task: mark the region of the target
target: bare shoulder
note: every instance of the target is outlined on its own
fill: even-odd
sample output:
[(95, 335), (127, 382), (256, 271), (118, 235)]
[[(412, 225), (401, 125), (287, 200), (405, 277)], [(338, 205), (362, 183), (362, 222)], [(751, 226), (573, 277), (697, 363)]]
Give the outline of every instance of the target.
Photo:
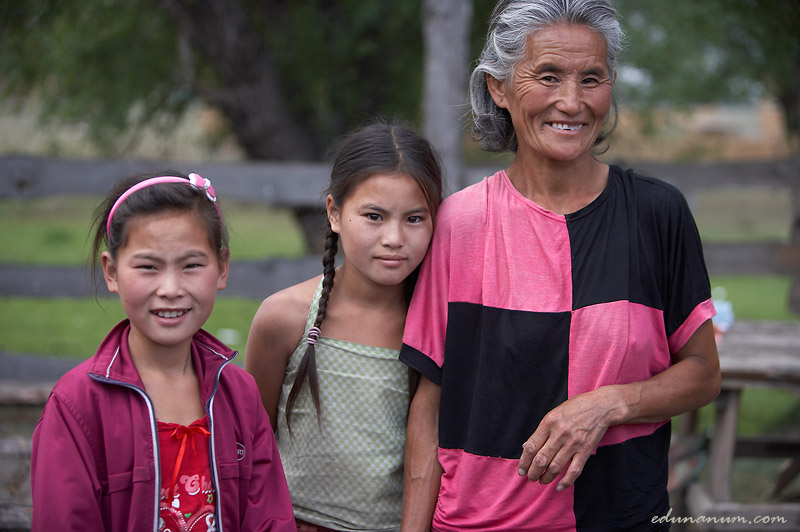
[(261, 304), (254, 317), (250, 332), (250, 337), (257, 336), (265, 337), (278, 344), (283, 350), (288, 349), (292, 351), (303, 334), (310, 305), (319, 282), (321, 276), (319, 276), (269, 295)]

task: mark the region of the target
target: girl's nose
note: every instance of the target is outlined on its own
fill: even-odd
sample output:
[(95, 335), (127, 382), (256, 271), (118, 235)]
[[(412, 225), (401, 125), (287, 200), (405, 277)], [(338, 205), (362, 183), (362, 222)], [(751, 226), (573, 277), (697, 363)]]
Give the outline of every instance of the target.
[(384, 230), (382, 234), (382, 244), (385, 246), (395, 248), (403, 245), (404, 239), (403, 229), (401, 223), (388, 223), (384, 226)]
[(158, 297), (172, 298), (179, 297), (185, 294), (180, 279), (180, 277), (177, 272), (166, 272), (160, 277), (157, 292)]

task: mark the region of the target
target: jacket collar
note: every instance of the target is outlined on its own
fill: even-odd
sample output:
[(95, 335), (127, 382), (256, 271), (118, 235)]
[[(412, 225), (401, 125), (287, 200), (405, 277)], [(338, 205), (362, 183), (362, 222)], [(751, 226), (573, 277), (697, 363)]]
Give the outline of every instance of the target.
[[(99, 346), (89, 373), (104, 381), (114, 381), (124, 384), (144, 388), (143, 384), (132, 359), (128, 345), (128, 335), (130, 331), (130, 321), (126, 319), (116, 325), (108, 334)], [(201, 386), (201, 392), (204, 402), (212, 394), (220, 368), (231, 361), (238, 353), (232, 350), (209, 333), (201, 329), (193, 337), (191, 346), (193, 361)]]

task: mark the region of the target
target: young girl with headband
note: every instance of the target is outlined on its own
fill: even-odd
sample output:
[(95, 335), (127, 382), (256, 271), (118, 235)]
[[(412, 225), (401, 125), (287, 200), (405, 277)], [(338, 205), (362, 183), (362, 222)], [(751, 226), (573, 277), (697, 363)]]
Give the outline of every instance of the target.
[[(409, 370), (398, 360), (408, 303), (418, 267), (428, 248), (442, 192), (441, 170), (430, 143), (405, 126), (375, 123), (356, 131), (343, 140), (334, 160), (326, 202), (328, 225), (322, 275), (265, 298), (254, 319), (246, 346), (245, 369), (254, 374), (276, 435), (300, 531), (346, 530), (351, 531), (400, 530), (405, 434), (410, 388)], [(334, 263), (340, 244), (344, 258), (337, 269)]]
[(131, 177), (118, 183), (95, 212), (95, 233), (92, 253), (95, 270), (99, 261), (109, 291), (118, 294), (127, 318), (112, 329), (93, 356), (62, 377), (52, 391), (34, 433), (31, 469), (33, 504), (32, 531), (68, 530), (101, 531), (294, 531), (291, 505), (273, 433), (252, 377), (230, 362), (237, 354), (201, 328), (212, 311), (217, 291), (226, 285), (229, 268), (227, 233), (211, 182), (193, 173), (188, 176)]

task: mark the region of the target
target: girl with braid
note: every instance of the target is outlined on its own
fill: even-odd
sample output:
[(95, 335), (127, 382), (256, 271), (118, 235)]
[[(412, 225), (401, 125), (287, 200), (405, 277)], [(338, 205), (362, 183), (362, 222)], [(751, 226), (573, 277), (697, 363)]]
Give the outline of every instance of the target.
[[(254, 375), (275, 432), (293, 504), (298, 531), (381, 531), (400, 530), (405, 434), (412, 379), (407, 368), (398, 360), (407, 310), (419, 265), (427, 251), (442, 193), (441, 169), (430, 143), (408, 127), (396, 124), (372, 123), (344, 137), (335, 156), (326, 201), (328, 223), (322, 275), (276, 293), (265, 299), (256, 314), (247, 340), (245, 368)], [(338, 256), (342, 265), (334, 267)]]

